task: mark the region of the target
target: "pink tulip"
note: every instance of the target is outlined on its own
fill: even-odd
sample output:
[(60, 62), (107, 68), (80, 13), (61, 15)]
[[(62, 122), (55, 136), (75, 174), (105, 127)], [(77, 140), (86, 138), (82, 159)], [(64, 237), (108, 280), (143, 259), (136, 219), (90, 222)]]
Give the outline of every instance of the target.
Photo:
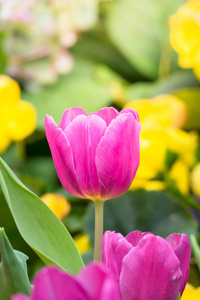
[(57, 300), (68, 300), (66, 299), (75, 300), (121, 300), (118, 284), (110, 277), (107, 272), (103, 265), (95, 263), (88, 266), (82, 270), (80, 274), (76, 277), (74, 277), (65, 272), (61, 271), (55, 267), (46, 267), (41, 270), (37, 275), (34, 281), (33, 289), (30, 297), (26, 296), (22, 294), (18, 294), (12, 297), (12, 300), (48, 300), (52, 299)]
[(132, 232), (125, 237), (118, 233), (107, 231), (104, 235), (102, 243), (102, 261), (107, 266), (112, 277), (118, 280), (122, 297), (122, 300), (176, 300), (179, 292), (182, 294), (188, 278), (189, 272), (189, 263), (191, 251), (190, 243), (188, 237), (184, 234), (172, 234), (165, 239), (147, 232), (143, 233), (136, 231)]
[(126, 191), (129, 187), (136, 173), (139, 163), (139, 140), (140, 126), (137, 113), (131, 109), (123, 109), (120, 113), (112, 107), (106, 107), (95, 113), (88, 115), (82, 108), (74, 107), (65, 111), (60, 124), (58, 128), (52, 117), (47, 115), (45, 119), (45, 129), (47, 138), (58, 175), (62, 184), (67, 191), (76, 197), (87, 198), (93, 200), (105, 200), (117, 197)]

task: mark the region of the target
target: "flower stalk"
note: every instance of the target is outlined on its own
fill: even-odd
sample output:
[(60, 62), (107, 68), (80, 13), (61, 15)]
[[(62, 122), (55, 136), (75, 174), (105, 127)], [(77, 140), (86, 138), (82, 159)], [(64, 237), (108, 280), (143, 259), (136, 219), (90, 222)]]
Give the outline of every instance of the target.
[(102, 257), (101, 248), (102, 239), (103, 235), (103, 213), (104, 201), (95, 201), (95, 235), (94, 252), (94, 261), (101, 261)]

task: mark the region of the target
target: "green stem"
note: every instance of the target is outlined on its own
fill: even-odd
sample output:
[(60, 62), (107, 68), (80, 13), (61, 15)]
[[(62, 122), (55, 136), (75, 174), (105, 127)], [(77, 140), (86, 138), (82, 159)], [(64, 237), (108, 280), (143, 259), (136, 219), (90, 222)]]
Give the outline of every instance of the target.
[(102, 239), (103, 235), (103, 211), (104, 201), (95, 201), (95, 237), (94, 254), (94, 260), (97, 261), (101, 261), (102, 257), (101, 248)]

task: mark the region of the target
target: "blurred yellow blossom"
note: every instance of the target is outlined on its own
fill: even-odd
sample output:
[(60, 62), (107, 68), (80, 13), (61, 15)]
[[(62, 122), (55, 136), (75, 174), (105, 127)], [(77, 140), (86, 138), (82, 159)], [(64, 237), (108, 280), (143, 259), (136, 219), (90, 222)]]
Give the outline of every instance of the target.
[(0, 152), (4, 152), (12, 141), (19, 141), (24, 139), (34, 131), (36, 127), (36, 113), (35, 109), (32, 104), (26, 101), (20, 100), (20, 88), (17, 82), (5, 75), (0, 75)]
[(54, 213), (59, 219), (63, 219), (66, 215), (68, 215), (71, 209), (70, 203), (67, 200), (63, 195), (51, 193), (47, 193), (42, 196), (41, 199)]
[(166, 186), (166, 185), (163, 181), (153, 180), (148, 180), (140, 178), (135, 178), (130, 188), (131, 190), (135, 190), (141, 188), (145, 189), (149, 191), (161, 191), (165, 190)]
[(142, 126), (140, 137), (140, 164), (134, 180), (130, 188), (133, 189), (142, 187), (149, 190), (154, 189), (160, 190), (165, 188), (165, 184), (160, 181), (155, 180), (156, 176), (160, 173), (166, 174), (167, 170), (166, 165), (166, 156), (168, 150), (178, 155), (178, 161), (173, 165), (169, 174), (170, 178), (174, 180), (182, 193), (188, 193), (189, 189), (189, 168), (194, 165), (196, 158), (196, 152), (198, 145), (198, 136), (196, 132), (186, 132), (180, 129), (184, 122), (187, 115), (185, 105), (177, 98), (171, 95), (161, 95), (153, 99), (139, 99), (128, 103), (125, 107), (130, 107), (134, 109), (138, 112), (140, 118), (140, 122)]
[(168, 129), (168, 148), (172, 151), (178, 154), (179, 154), (182, 159), (188, 166), (192, 166), (195, 162), (196, 158), (196, 153), (198, 145), (198, 134), (195, 132), (187, 132), (179, 129), (175, 130), (174, 129), (170, 129), (169, 131)]
[(192, 171), (191, 176), (191, 184), (192, 190), (194, 193), (195, 194), (200, 197), (200, 163), (198, 163), (194, 168)]
[(167, 133), (165, 129), (161, 128), (154, 128), (150, 126), (149, 129), (144, 127), (142, 127), (140, 139), (140, 164), (135, 178), (141, 178), (150, 179), (154, 177), (160, 172), (163, 170), (163, 167), (165, 160), (167, 145)]
[(170, 18), (169, 23), (171, 31), (170, 36), (170, 40), (171, 44), (174, 49), (179, 55), (178, 61), (180, 66), (183, 68), (193, 68), (194, 71), (198, 78), (200, 78), (200, 28), (200, 0), (191, 0), (179, 8), (177, 12)]
[(156, 97), (152, 99), (140, 99), (132, 101), (126, 104), (125, 107), (130, 107), (137, 111), (139, 115), (142, 126), (146, 126), (154, 124), (159, 125), (166, 128), (166, 127), (181, 128), (185, 121), (187, 116), (187, 109), (184, 103), (179, 98), (172, 95), (167, 94), (163, 94)]
[(200, 287), (196, 288), (191, 285), (192, 284), (187, 283), (186, 287), (182, 295), (181, 300), (199, 300), (200, 298)]
[(85, 234), (80, 234), (74, 237), (74, 241), (81, 255), (82, 254), (83, 254), (87, 252), (91, 249), (91, 245), (89, 240), (89, 236)]
[(179, 158), (173, 165), (169, 173), (169, 177), (175, 181), (179, 190), (183, 193), (181, 194), (188, 194), (189, 190), (190, 177), (189, 176), (189, 169), (187, 165), (182, 161)]

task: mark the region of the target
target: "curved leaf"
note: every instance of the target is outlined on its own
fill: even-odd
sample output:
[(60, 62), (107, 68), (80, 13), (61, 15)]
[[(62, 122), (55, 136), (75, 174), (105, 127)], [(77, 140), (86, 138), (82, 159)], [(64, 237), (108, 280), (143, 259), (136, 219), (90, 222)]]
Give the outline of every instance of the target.
[(0, 183), (8, 205), (13, 216), (20, 233), (24, 239), (30, 246), (46, 264), (54, 264), (67, 271), (74, 274), (78, 273), (83, 266), (83, 263), (80, 255), (69, 233), (63, 224), (45, 204), (34, 194), (26, 188), (14, 174), (2, 159), (0, 157)]

